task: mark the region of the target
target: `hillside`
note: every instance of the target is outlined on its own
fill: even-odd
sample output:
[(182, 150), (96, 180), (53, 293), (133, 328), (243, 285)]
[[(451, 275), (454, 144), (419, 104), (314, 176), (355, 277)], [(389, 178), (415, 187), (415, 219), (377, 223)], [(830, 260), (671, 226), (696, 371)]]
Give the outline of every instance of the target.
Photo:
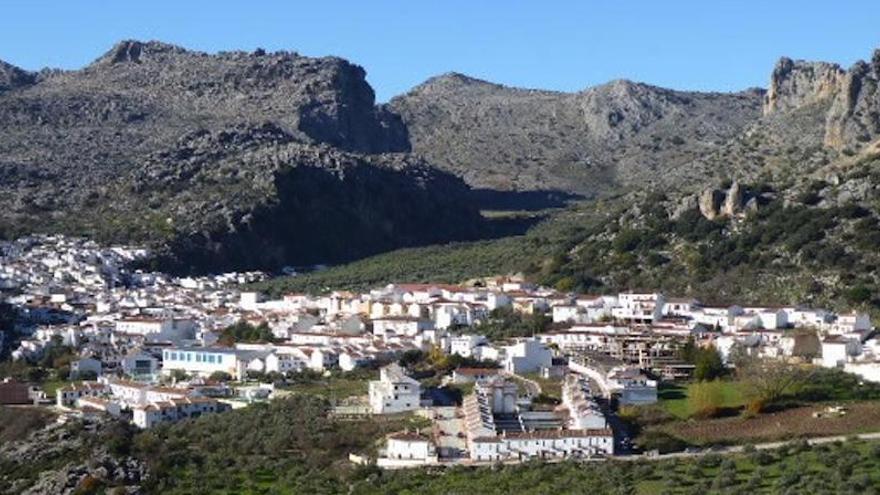
[(654, 182), (663, 185), (669, 171), (687, 167), (690, 161), (714, 150), (760, 116), (763, 90), (752, 90), (731, 94), (675, 91), (623, 80), (614, 81), (576, 93), (565, 93), (511, 88), (452, 73), (433, 78), (390, 102), (390, 107), (401, 115), (409, 130), (413, 149), (444, 169), (461, 176), (471, 185), (477, 188), (527, 190), (559, 190), (591, 195)]
[[(848, 72), (830, 64), (781, 59), (772, 74), (760, 115), (711, 151), (662, 174), (669, 186), (649, 187), (575, 205), (532, 228), (526, 235), (501, 242), (452, 246), (437, 257), (445, 262), (431, 267), (418, 262), (426, 253), (422, 250), (397, 252), (300, 279), (281, 280), (267, 284), (272, 290), (321, 288), (326, 281), (385, 283), (383, 263), (394, 258), (394, 266), (410, 268), (394, 272), (397, 279), (431, 280), (484, 276), (489, 267), (500, 273), (522, 271), (533, 280), (565, 290), (604, 292), (651, 287), (675, 294), (695, 296), (709, 303), (768, 301), (787, 304), (808, 303), (844, 309), (857, 307), (880, 313), (880, 151), (880, 127), (876, 124), (880, 106), (876, 96), (880, 55), (875, 54), (873, 63), (858, 62)], [(468, 80), (491, 101), (497, 91), (518, 92)], [(560, 94), (524, 92), (523, 99), (561, 99)], [(488, 258), (504, 261), (473, 266), (467, 260)], [(449, 270), (447, 259), (459, 259), (458, 270)]]
[(168, 268), (191, 270), (242, 268), (276, 268), (284, 264), (334, 263), (398, 247), (470, 238), (486, 233), (482, 218), (464, 199), (468, 190), (459, 179), (432, 169), (420, 160), (405, 154), (409, 147), (406, 130), (398, 117), (376, 105), (363, 69), (335, 57), (312, 59), (292, 53), (238, 52), (210, 55), (156, 42), (123, 41), (82, 70), (29, 73), (4, 63), (0, 68), (0, 208), (0, 234), (10, 237), (33, 232), (55, 232), (93, 236), (105, 241), (146, 243), (159, 249)]

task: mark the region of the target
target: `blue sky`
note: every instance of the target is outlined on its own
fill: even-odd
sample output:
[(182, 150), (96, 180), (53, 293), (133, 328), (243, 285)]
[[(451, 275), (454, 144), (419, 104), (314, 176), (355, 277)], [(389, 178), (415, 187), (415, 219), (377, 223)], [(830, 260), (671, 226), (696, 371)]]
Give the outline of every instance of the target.
[(4, 0), (0, 32), (0, 59), (30, 69), (45, 67), (78, 68), (88, 63), (121, 39), (157, 39), (204, 51), (263, 48), (293, 50), (309, 56), (338, 55), (364, 66), (381, 102), (435, 75), (451, 70), (509, 85), (574, 91), (619, 77), (680, 89), (732, 91), (766, 84), (773, 65), (780, 56), (837, 62), (847, 66), (880, 47), (880, 1), (690, 1), (500, 1), (474, 0), (410, 1), (356, 0), (347, 2), (326, 0), (294, 1), (148, 0), (143, 2)]

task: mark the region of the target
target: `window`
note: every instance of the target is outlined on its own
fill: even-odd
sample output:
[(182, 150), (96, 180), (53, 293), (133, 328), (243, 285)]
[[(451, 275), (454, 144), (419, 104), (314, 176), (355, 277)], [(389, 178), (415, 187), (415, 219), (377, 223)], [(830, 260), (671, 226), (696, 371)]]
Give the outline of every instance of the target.
[(196, 362), (201, 362), (202, 360), (202, 355), (203, 354), (199, 353), (195, 355), (195, 358)]
[(207, 355), (207, 362), (213, 364), (214, 362), (214, 355)]

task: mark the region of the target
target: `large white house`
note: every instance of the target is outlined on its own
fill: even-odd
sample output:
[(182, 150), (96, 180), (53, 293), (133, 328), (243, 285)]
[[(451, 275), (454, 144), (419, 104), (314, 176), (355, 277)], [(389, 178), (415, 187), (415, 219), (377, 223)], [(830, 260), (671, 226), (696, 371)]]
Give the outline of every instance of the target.
[(421, 392), (419, 382), (407, 376), (402, 368), (397, 363), (393, 363), (380, 369), (380, 379), (369, 383), (369, 398), (372, 411), (376, 414), (388, 414), (419, 409)]
[(615, 319), (630, 321), (637, 323), (650, 323), (661, 318), (665, 302), (664, 296), (659, 293), (619, 293), (617, 306), (612, 309), (612, 315)]
[(163, 350), (163, 364), (162, 373), (166, 375), (175, 370), (180, 370), (187, 373), (202, 376), (209, 376), (215, 372), (225, 372), (237, 380), (245, 376), (249, 360), (255, 351), (209, 347), (174, 347)]

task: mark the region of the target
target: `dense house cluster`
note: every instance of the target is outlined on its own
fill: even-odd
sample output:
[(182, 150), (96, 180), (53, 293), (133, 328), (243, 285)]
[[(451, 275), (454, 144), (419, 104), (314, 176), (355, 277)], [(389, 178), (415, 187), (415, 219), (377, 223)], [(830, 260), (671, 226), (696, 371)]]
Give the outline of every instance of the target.
[[(713, 345), (727, 361), (736, 350), (767, 359), (785, 359), (800, 358), (828, 367), (839, 367), (873, 381), (880, 381), (880, 343), (874, 334), (874, 327), (868, 315), (860, 313), (837, 314), (824, 309), (796, 306), (750, 305), (710, 306), (693, 299), (666, 298), (660, 293), (622, 293), (616, 296), (576, 296), (558, 304), (550, 303), (553, 321), (563, 326), (538, 336), (543, 343), (554, 346), (584, 363), (602, 361), (604, 369), (614, 362), (621, 366), (634, 366), (667, 379), (680, 378), (689, 375), (690, 367), (678, 360), (677, 351), (685, 340), (692, 339), (700, 346)], [(819, 344), (813, 348), (803, 344), (815, 335)]]
[[(843, 368), (871, 380), (880, 380), (880, 346), (867, 315), (795, 306), (710, 306), (693, 299), (668, 298), (659, 292), (634, 291), (611, 295), (574, 295), (536, 286), (515, 277), (486, 278), (468, 286), (441, 284), (393, 284), (360, 293), (337, 291), (322, 295), (288, 294), (274, 300), (242, 289), (245, 283), (261, 279), (262, 273), (238, 273), (182, 278), (130, 268), (149, 253), (135, 248), (99, 246), (91, 242), (57, 236), (28, 238), (0, 244), (0, 285), (23, 316), (16, 335), (3, 338), (15, 344), (14, 359), (36, 359), (53, 346), (70, 346), (78, 354), (71, 364), (72, 377), (103, 379), (61, 390), (58, 405), (123, 415), (144, 426), (224, 409), (201, 395), (184, 391), (164, 398), (153, 395), (163, 382), (206, 383), (218, 375), (242, 381), (252, 374), (281, 374), (388, 365), (410, 350), (441, 350), (448, 354), (497, 363), (497, 370), (456, 369), (452, 381), (475, 384), (474, 393), (466, 398), (468, 456), (475, 460), (606, 453), (602, 423), (591, 396), (636, 405), (657, 401), (657, 378), (672, 379), (687, 377), (694, 367), (682, 361), (678, 351), (684, 342), (715, 347), (726, 360), (739, 351), (770, 359), (807, 359), (824, 366)], [(417, 381), (407, 376), (401, 367), (386, 366), (369, 388), (370, 410), (380, 414), (420, 409), (426, 404)], [(517, 397), (510, 406), (510, 378), (517, 376), (563, 377), (566, 373), (566, 416), (530, 408)], [(519, 338), (491, 341), (480, 328), (501, 308), (524, 314), (548, 314), (554, 323), (540, 334)], [(232, 342), (220, 339), (225, 328), (245, 322), (271, 334), (271, 342)], [(405, 445), (418, 434), (407, 433), (394, 440), (397, 447), (415, 449), (429, 457), (447, 447)], [(147, 387), (131, 400), (117, 393), (122, 382)], [(569, 432), (566, 436), (535, 426), (538, 418)], [(815, 350), (804, 344), (805, 329), (812, 333)], [(521, 429), (505, 426), (512, 417)]]

